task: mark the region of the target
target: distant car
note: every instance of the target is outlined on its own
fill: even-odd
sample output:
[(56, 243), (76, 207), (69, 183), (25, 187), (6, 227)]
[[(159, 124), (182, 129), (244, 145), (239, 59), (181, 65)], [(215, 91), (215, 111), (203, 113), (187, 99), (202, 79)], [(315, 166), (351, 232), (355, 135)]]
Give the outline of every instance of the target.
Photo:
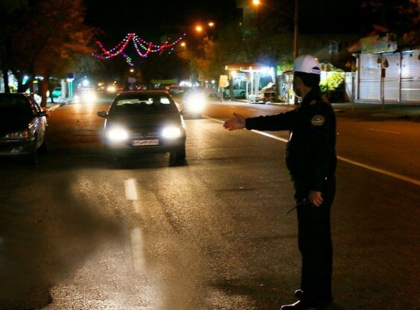
[(52, 92), (52, 94), (51, 94), (53, 98), (57, 98), (61, 97), (62, 93), (62, 88), (60, 87), (55, 87)]
[(117, 94), (110, 105), (108, 111), (98, 111), (97, 115), (105, 119), (103, 131), (103, 139), (105, 151), (107, 158), (116, 159), (123, 157), (136, 157), (143, 154), (152, 153), (169, 153), (169, 164), (173, 165), (184, 161), (186, 157), (186, 131), (183, 118), (176, 104), (171, 96), (165, 90), (143, 90), (141, 91), (124, 91)]
[(201, 118), (204, 109), (207, 103), (207, 97), (206, 93), (201, 90), (197, 88), (181, 86), (174, 85), (166, 87), (166, 89), (168, 92), (174, 99), (177, 103), (183, 115), (187, 117), (191, 117), (195, 118), (199, 117)]
[(46, 150), (46, 142), (45, 142), (47, 126), (47, 113), (41, 109), (40, 106), (25, 93), (0, 93), (0, 157), (5, 158), (23, 158), (28, 164), (33, 164), (37, 163), (38, 153)]
[[(246, 90), (238, 87), (239, 86), (234, 85), (233, 89), (233, 93), (235, 98), (242, 98), (242, 99), (246, 97)], [(226, 98), (230, 98), (230, 87), (227, 87), (225, 90), (225, 96)]]

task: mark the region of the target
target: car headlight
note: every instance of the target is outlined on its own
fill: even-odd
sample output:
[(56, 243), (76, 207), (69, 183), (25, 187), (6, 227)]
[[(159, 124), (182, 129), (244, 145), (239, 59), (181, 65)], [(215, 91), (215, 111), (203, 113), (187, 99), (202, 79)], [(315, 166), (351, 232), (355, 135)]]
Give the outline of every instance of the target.
[(81, 99), (80, 101), (80, 96), (79, 95), (75, 95), (73, 98), (73, 102), (76, 103), (80, 103)]
[(83, 100), (85, 101), (92, 102), (96, 100), (96, 94), (93, 92), (87, 92), (83, 94)]
[(79, 94), (74, 95), (73, 102), (76, 103), (92, 103), (96, 101), (97, 97), (95, 92), (90, 91), (86, 91)]
[(182, 130), (180, 127), (176, 126), (166, 126), (162, 131), (162, 136), (166, 138), (177, 138), (182, 136)]
[(106, 135), (109, 140), (113, 142), (118, 142), (123, 141), (128, 139), (129, 135), (128, 131), (123, 128), (113, 128), (108, 130)]
[(113, 85), (111, 85), (107, 87), (107, 91), (110, 92), (115, 92), (116, 91), (116, 87)]
[(30, 138), (31, 135), (29, 130), (27, 129), (22, 130), (8, 133), (5, 135), (0, 137), (1, 140), (19, 140), (26, 139)]
[(185, 99), (187, 100), (188, 108), (190, 110), (197, 111), (202, 111), (206, 104), (206, 99), (204, 95), (202, 94), (193, 94), (187, 97), (189, 98)]

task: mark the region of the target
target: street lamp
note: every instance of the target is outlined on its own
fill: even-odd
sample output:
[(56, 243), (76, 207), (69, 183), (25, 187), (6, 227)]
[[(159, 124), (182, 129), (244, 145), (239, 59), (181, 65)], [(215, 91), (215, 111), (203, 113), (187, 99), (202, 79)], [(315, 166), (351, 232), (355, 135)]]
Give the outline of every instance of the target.
[(201, 25), (203, 24), (198, 24), (195, 26), (195, 30), (197, 33), (201, 33), (208, 29), (212, 28), (216, 25), (215, 24), (213, 21), (209, 21), (206, 26)]
[(294, 0), (294, 16), (287, 14), (282, 11), (272, 7), (264, 3), (259, 0), (253, 0), (252, 3), (256, 8), (257, 12), (257, 19), (258, 17), (258, 9), (260, 5), (262, 5), (287, 17), (292, 19), (294, 23), (294, 37), (293, 52), (293, 56), (295, 60), (298, 56), (298, 28), (299, 24), (298, 20), (299, 16), (299, 5), (298, 0)]
[(259, 29), (259, 15), (258, 13), (259, 7), (261, 4), (262, 3), (258, 0), (253, 0), (252, 2), (256, 9), (256, 18), (257, 28), (259, 31), (258, 27)]
[[(191, 53), (189, 53), (193, 58), (200, 59), (206, 59), (208, 51), (207, 46), (211, 45), (213, 40), (214, 32), (216, 26), (214, 21), (209, 20), (205, 22), (199, 22), (194, 25), (194, 30), (193, 34), (195, 38), (191, 43), (194, 44), (189, 46), (193, 47), (189, 49)], [(196, 68), (192, 70), (192, 74), (196, 75), (196, 79), (202, 84), (202, 83), (207, 77), (203, 69), (199, 66), (195, 66)]]

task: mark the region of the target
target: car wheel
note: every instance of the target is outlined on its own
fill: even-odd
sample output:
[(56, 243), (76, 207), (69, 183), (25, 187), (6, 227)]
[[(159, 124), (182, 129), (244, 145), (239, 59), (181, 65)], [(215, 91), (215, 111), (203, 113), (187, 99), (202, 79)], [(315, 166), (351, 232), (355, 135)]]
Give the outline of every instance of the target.
[(47, 150), (47, 146), (45, 141), (44, 141), (39, 148), (38, 151), (40, 154), (45, 154)]
[(169, 161), (170, 166), (174, 166), (178, 164), (180, 164), (184, 162), (186, 158), (186, 155), (185, 144), (182, 148), (176, 151), (170, 152)]
[(25, 163), (29, 165), (33, 165), (37, 164), (38, 160), (38, 152), (36, 146), (36, 144), (35, 143), (30, 153), (28, 153), (25, 157)]

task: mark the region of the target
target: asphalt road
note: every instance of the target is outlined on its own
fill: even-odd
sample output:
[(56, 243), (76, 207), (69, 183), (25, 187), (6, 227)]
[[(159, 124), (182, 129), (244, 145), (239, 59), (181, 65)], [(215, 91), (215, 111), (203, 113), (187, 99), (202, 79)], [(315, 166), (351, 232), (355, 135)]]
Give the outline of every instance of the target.
[[(287, 107), (224, 102), (211, 105), (202, 119), (187, 119), (187, 164), (169, 168), (167, 155), (153, 155), (111, 167), (102, 159), (99, 135), (102, 120), (95, 115), (97, 110), (106, 108), (106, 104), (64, 106), (51, 112), (47, 154), (41, 156), (38, 166), (30, 167), (13, 162), (0, 161), (0, 309), (75, 309), (184, 310), (217, 309), (271, 310), (293, 301), (293, 291), (299, 287), (300, 262), (297, 247), (295, 213), (285, 214), (293, 206), (292, 187), (283, 159), (287, 132), (275, 132), (225, 131), (221, 123), (235, 111), (248, 115), (283, 112)], [(335, 252), (334, 269), (334, 303), (330, 309), (420, 309), (420, 292), (418, 288), (420, 276), (420, 210), (419, 123), (399, 119), (365, 119), (338, 112), (338, 187), (332, 215)]]

